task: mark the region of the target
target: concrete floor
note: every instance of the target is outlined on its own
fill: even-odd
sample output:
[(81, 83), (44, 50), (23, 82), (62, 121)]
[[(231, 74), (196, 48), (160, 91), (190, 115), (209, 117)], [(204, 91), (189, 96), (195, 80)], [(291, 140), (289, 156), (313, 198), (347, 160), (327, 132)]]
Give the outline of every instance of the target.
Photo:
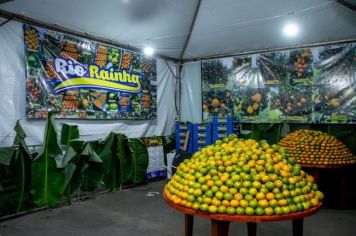
[[(162, 199), (162, 191), (165, 181), (157, 181), (144, 186), (128, 189), (120, 192), (98, 195), (95, 199), (91, 199), (81, 202), (74, 202), (72, 205), (38, 212), (0, 223), (0, 236), (81, 236), (102, 235), (109, 236), (113, 235), (118, 236), (182, 236), (184, 227), (183, 215), (167, 206)], [(342, 210), (322, 209), (319, 213), (304, 220), (304, 236), (347, 236), (356, 235), (356, 210)], [(260, 236), (264, 235), (283, 236), (292, 235), (292, 226), (290, 222), (259, 223), (257, 233)], [(201, 236), (205, 236), (210, 235), (210, 223), (208, 219), (195, 218), (194, 227), (194, 235)], [(230, 235), (247, 235), (246, 225), (242, 223), (232, 223), (230, 226)], [(160, 194), (149, 197), (145, 195), (149, 192), (159, 192)]]

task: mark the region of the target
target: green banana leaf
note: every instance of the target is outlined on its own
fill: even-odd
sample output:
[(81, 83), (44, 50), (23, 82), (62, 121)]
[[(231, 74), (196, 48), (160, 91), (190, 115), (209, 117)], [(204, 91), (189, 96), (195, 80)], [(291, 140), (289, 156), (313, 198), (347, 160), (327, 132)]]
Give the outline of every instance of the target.
[(79, 130), (77, 125), (74, 125), (62, 124), (61, 137), (61, 144), (68, 145), (71, 141), (75, 139), (79, 139), (80, 135), (79, 134)]
[(17, 157), (15, 163), (16, 172), (17, 176), (17, 186), (18, 192), (17, 207), (16, 212), (19, 212), (29, 208), (32, 204), (31, 203), (30, 184), (31, 176), (31, 160), (29, 155), (28, 157), (28, 153), (21, 148), (15, 152), (17, 152)]
[(1, 148), (0, 149), (0, 164), (2, 165), (9, 166), (11, 162), (12, 158), (13, 159), (15, 151), (15, 148), (9, 147), (3, 147)]
[(62, 162), (62, 167), (65, 168), (65, 173), (64, 190), (65, 194), (67, 197), (68, 202), (70, 202), (72, 193), (77, 189), (79, 185), (79, 181), (75, 181), (79, 178), (75, 178), (74, 175), (76, 169), (76, 165), (74, 161), (73, 161), (78, 155), (78, 154), (74, 148), (70, 146), (68, 146), (65, 152)]
[(22, 141), (24, 141), (27, 136), (21, 125), (19, 120), (18, 119), (14, 128), (14, 130), (16, 133), (15, 140), (14, 138), (13, 144), (18, 144)]
[(13, 199), (17, 194), (15, 175), (14, 171), (11, 170), (13, 166), (9, 164), (15, 159), (14, 155), (16, 154), (14, 149), (11, 153), (9, 148), (7, 151), (2, 151), (2, 156), (1, 154), (0, 159), (2, 159), (6, 158), (5, 162), (4, 159), (0, 165), (0, 216), (7, 214), (10, 214), (15, 212), (16, 206), (15, 202)]
[(65, 169), (65, 185), (64, 183), (65, 193), (66, 193), (70, 196), (77, 188), (79, 185), (79, 180), (77, 185), (73, 179), (74, 174), (76, 169), (76, 165), (73, 163), (68, 163)]
[(83, 172), (83, 174), (85, 170), (85, 175), (84, 175), (83, 182), (80, 187), (82, 191), (86, 192), (90, 191), (94, 191), (98, 186), (102, 180), (104, 174), (103, 163), (103, 162), (93, 148), (90, 143), (87, 143), (82, 153), (81, 152), (81, 156), (85, 158), (86, 163), (85, 168), (82, 168)]
[(21, 150), (26, 157), (32, 159), (32, 156), (29, 150), (28, 149), (27, 145), (25, 141), (25, 139), (27, 136), (21, 125), (19, 120), (18, 119), (14, 128), (14, 130), (16, 133), (13, 143), (15, 145), (19, 145)]
[(130, 152), (128, 148), (127, 138), (128, 137), (123, 134), (117, 134), (117, 157), (119, 158), (120, 172), (120, 179), (122, 184), (128, 184), (132, 176), (133, 172), (133, 160), (130, 155)]
[(25, 142), (26, 135), (19, 121), (17, 121), (14, 130), (16, 134), (13, 144), (19, 146), (16, 148), (10, 147), (0, 148), (0, 162), (3, 166), (0, 170), (0, 183), (1, 187), (0, 194), (0, 212), (13, 213), (23, 211), (31, 206), (30, 186), (31, 174), (31, 169), (30, 167), (32, 158)]
[(132, 183), (137, 184), (139, 184), (145, 182), (147, 169), (149, 160), (148, 153), (147, 149), (142, 140), (143, 139), (137, 138), (132, 138), (128, 140), (128, 145), (130, 149), (131, 153), (131, 157), (133, 162), (133, 171), (131, 179)]
[(63, 159), (62, 166), (65, 167), (65, 192), (69, 201), (71, 196), (74, 192), (80, 188), (82, 191), (86, 192), (95, 190), (102, 180), (103, 174), (102, 161), (91, 145), (92, 144), (79, 140), (74, 140), (70, 142)]
[(39, 154), (35, 158), (32, 163), (31, 169), (32, 175), (31, 190), (34, 202), (38, 206), (54, 206), (58, 204), (63, 194), (64, 190), (64, 183), (65, 179), (64, 170), (57, 167), (57, 163), (56, 158), (62, 156), (62, 151), (57, 139), (57, 131), (54, 119), (54, 114), (51, 112), (49, 112), (45, 131), (43, 148)]
[(103, 162), (103, 171), (104, 169), (103, 180), (104, 186), (111, 191), (116, 191), (116, 189), (120, 187), (121, 183), (119, 171), (120, 169), (120, 165), (119, 160), (116, 153), (116, 134), (114, 133), (110, 133), (102, 143), (100, 146), (99, 155), (101, 159)]
[(15, 167), (15, 172), (17, 176), (17, 183), (18, 195), (16, 212), (19, 212), (31, 207), (31, 196), (30, 192), (31, 174), (31, 170), (32, 156), (29, 150), (25, 141), (26, 136), (27, 136), (22, 127), (19, 120), (17, 120), (14, 130), (16, 134), (13, 144), (19, 146), (18, 150), (16, 150), (15, 161), (14, 165)]

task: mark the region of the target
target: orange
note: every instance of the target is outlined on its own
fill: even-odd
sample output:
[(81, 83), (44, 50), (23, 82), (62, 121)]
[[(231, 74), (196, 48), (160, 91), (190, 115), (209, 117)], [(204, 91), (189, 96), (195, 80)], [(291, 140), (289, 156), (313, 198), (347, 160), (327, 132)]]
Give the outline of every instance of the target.
[(238, 200), (233, 199), (233, 200), (230, 201), (230, 206), (233, 207), (238, 207), (240, 203)]
[(278, 205), (281, 206), (287, 206), (288, 204), (287, 200), (285, 199), (282, 199), (278, 200)]
[(230, 205), (230, 201), (226, 200), (222, 200), (222, 205), (226, 207), (229, 207)]
[(244, 208), (248, 207), (249, 204), (248, 203), (246, 200), (242, 199), (241, 201), (240, 199), (240, 206)]
[(206, 184), (209, 188), (210, 187), (214, 186), (214, 181), (210, 180), (208, 180)]
[(266, 194), (266, 199), (269, 200), (273, 200), (275, 198), (273, 193), (270, 193), (270, 192)]

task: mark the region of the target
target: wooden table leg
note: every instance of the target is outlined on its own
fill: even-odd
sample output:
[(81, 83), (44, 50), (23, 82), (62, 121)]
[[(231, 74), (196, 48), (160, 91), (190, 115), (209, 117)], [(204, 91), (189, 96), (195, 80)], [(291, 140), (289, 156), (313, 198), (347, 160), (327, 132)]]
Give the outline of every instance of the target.
[(344, 172), (341, 172), (340, 180), (341, 184), (340, 182), (341, 197), (340, 195), (341, 199), (341, 208), (344, 209), (347, 207), (347, 197), (348, 197), (346, 193), (346, 189), (347, 189), (346, 185), (346, 181), (345, 174)]
[(194, 219), (193, 215), (185, 214), (185, 236), (192, 236), (193, 234), (193, 219)]
[(225, 221), (213, 220), (212, 218), (211, 223), (211, 235), (214, 236), (228, 236), (229, 226), (230, 221)]
[(314, 177), (315, 181), (315, 183), (319, 185), (320, 183), (320, 177), (319, 170), (317, 168), (313, 168), (312, 171), (312, 176)]
[(293, 236), (303, 236), (303, 218), (299, 218), (301, 219), (295, 219), (292, 221), (293, 225)]
[(256, 236), (257, 234), (257, 223), (253, 222), (248, 222), (250, 223), (247, 223), (248, 236)]

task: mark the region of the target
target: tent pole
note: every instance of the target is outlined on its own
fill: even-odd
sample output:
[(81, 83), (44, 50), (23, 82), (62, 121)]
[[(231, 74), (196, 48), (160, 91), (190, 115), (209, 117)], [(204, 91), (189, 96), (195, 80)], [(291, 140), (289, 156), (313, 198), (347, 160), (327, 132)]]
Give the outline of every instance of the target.
[[(180, 89), (182, 88), (178, 87), (179, 91), (177, 91), (177, 87), (175, 87), (175, 91), (174, 96), (176, 115), (175, 120), (178, 121), (179, 121), (180, 117), (179, 111), (180, 101), (178, 101), (179, 103), (178, 105), (176, 100), (180, 100)], [(166, 65), (169, 69), (171, 73), (175, 80), (175, 85), (180, 82), (178, 75), (178, 71), (180, 71), (177, 69), (179, 66), (179, 64), (175, 64), (177, 65), (176, 68), (176, 72), (175, 74), (173, 70), (166, 60), (164, 60), (164, 61)]]
[(0, 26), (1, 27), (13, 20), (13, 18), (8, 18), (8, 19), (1, 23)]
[[(70, 29), (56, 24), (52, 24), (41, 21), (28, 17), (21, 15), (16, 14), (6, 11), (0, 9), (0, 17), (8, 19), (12, 19), (23, 23), (27, 23), (33, 25), (44, 28), (79, 37), (91, 40), (101, 43), (121, 48), (135, 52), (143, 53), (142, 49), (126, 44), (120, 43), (115, 41), (109, 40), (105, 38), (89, 34), (86, 32), (82, 32)], [(171, 61), (176, 63), (179, 60), (160, 54), (156, 53), (156, 57), (161, 59)]]
[(356, 5), (353, 4), (347, 1), (343, 0), (336, 0), (336, 2), (354, 11), (356, 11)]
[(164, 61), (166, 65), (169, 69), (172, 75), (176, 80), (177, 78), (176, 74), (175, 74), (170, 66), (167, 61), (168, 60), (164, 60)]
[(176, 80), (178, 84), (178, 89), (176, 99), (178, 100), (178, 104), (176, 108), (177, 112), (177, 116), (176, 120), (179, 121), (180, 121), (181, 117), (181, 99), (182, 83), (181, 79), (182, 63), (180, 62), (177, 63), (176, 72), (176, 76), (177, 74)]
[(0, 4), (3, 4), (11, 1), (15, 1), (13, 0), (0, 0)]
[(182, 60), (183, 63), (195, 61), (223, 58), (228, 57), (237, 56), (241, 56), (255, 54), (271, 52), (278, 51), (286, 50), (303, 48), (308, 47), (313, 47), (329, 45), (334, 44), (351, 43), (356, 42), (356, 37), (352, 37), (354, 38), (340, 40), (328, 41), (323, 41), (325, 42), (307, 44), (291, 46), (282, 47), (274, 48), (268, 48), (255, 50), (238, 52), (234, 53), (225, 53), (210, 55), (198, 57), (183, 59)]
[(192, 21), (189, 28), (187, 37), (184, 44), (183, 48), (180, 55), (180, 59), (179, 60), (181, 61), (184, 55), (188, 44), (190, 40), (191, 36), (195, 23), (198, 13), (200, 8), (201, 0), (197, 0), (197, 1), (193, 17)]

